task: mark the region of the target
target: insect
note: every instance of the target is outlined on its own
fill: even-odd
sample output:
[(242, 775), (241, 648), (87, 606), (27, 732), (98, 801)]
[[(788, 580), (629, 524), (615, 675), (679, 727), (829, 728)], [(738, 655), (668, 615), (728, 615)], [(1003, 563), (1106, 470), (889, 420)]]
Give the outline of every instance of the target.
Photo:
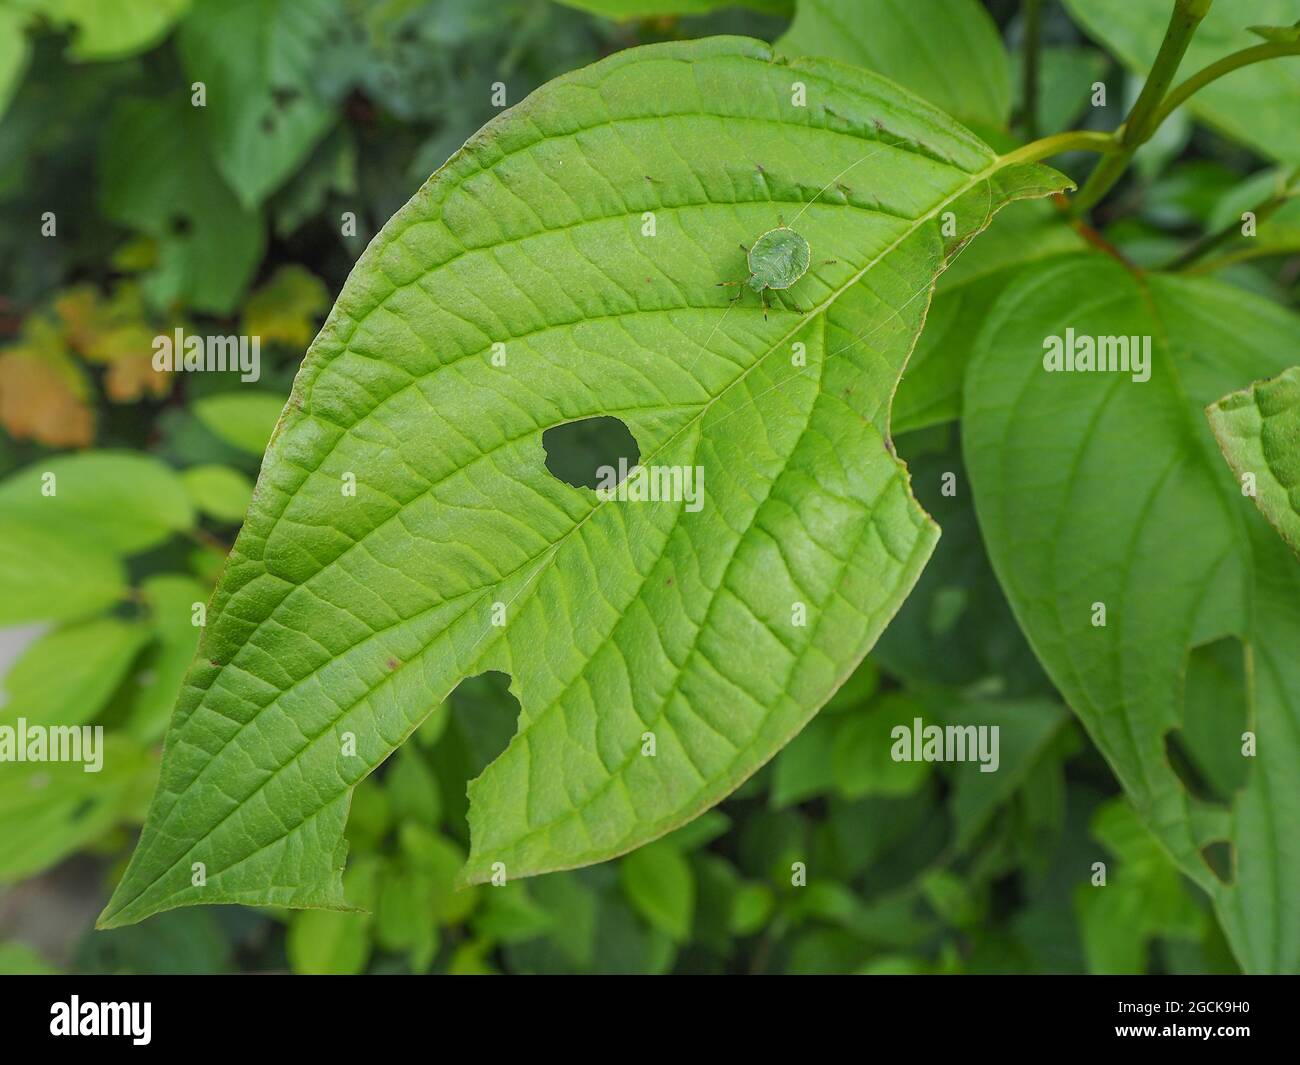
[[(719, 287), (736, 286), (747, 286), (760, 296), (766, 320), (768, 307), (765, 290), (785, 290), (790, 288), (804, 276), (811, 262), (811, 251), (808, 241), (796, 231), (785, 225), (783, 219), (778, 215), (778, 226), (760, 235), (749, 248), (739, 245), (747, 254), (749, 277), (743, 280), (717, 283)], [(743, 297), (744, 289), (731, 299), (733, 303)], [(824, 260), (828, 264), (837, 260)]]

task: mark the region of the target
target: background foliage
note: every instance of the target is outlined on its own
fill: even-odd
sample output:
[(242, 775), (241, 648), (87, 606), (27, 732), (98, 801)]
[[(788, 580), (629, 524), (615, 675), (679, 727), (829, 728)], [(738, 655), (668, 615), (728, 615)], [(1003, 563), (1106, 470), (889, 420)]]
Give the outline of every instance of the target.
[[(960, 444), (963, 366), (989, 306), (1020, 270), (1101, 243), (1140, 266), (1170, 263), (1283, 184), (1296, 142), (1269, 125), (1295, 93), (1295, 75), (1264, 76), (1175, 116), (1138, 155), (1134, 171), (1094, 215), (1099, 234), (1065, 227), (1046, 203), (1013, 207), (944, 278), (895, 405), (896, 445), (943, 537), (916, 590), (863, 667), (788, 748), (713, 812), (614, 863), (492, 888), (450, 889), (468, 847), (465, 786), (510, 740), (517, 707), (497, 675), (468, 681), (353, 798), (347, 891), (369, 914), (192, 907), (109, 933), (88, 930), (122, 864), (156, 779), (158, 747), (196, 638), (190, 604), (208, 598), (301, 355), (368, 238), (494, 110), (490, 85), (504, 81), (510, 103), (557, 75), (633, 44), (731, 31), (773, 41), (788, 54), (825, 54), (873, 68), (947, 109), (1002, 151), (1026, 138), (1020, 94), (1024, 25), (1017, 3), (943, 1), (948, 16), (934, 22), (903, 1), (780, 3), (416, 0), (119, 0), (0, 0), (0, 620), (16, 658), (4, 679), (4, 719), (105, 725), (113, 748), (100, 775), (72, 766), (0, 766), (0, 970), (158, 971), (759, 972), (1235, 971), (1236, 964), (1208, 902), (1143, 825), (1021, 635), (985, 554), (969, 493), (939, 494), (943, 471), (965, 480)], [(1167, 3), (1045, 4), (1038, 131), (1116, 126), (1160, 40)], [(1256, 245), (1227, 241), (1194, 269), (1283, 307), (1300, 296), (1300, 221), (1290, 200)], [(1001, 724), (1002, 770), (880, 761), (882, 729), (908, 717)], [(160, 375), (149, 365), (153, 336), (176, 329), (263, 337), (263, 378), (253, 386), (222, 375)], [(32, 481), (48, 469), (78, 490), (85, 512), (51, 521), (31, 511)], [(1295, 22), (1288, 3), (1250, 0), (1251, 16), (1207, 25), (1209, 45), (1238, 48), (1238, 24)], [(212, 103), (200, 122), (188, 96), (192, 82), (206, 83)], [(805, 889), (789, 886), (793, 860), (817, 870)], [(1105, 891), (1088, 886), (1094, 861), (1110, 867)], [(1058, 163), (1078, 178), (1090, 160), (1069, 155)], [(1090, 106), (1093, 82), (1106, 84), (1108, 105)], [(1210, 651), (1195, 666), (1213, 679), (1218, 662)], [(871, 8), (870, 33), (845, 13)], [(49, 211), (58, 235), (41, 235)]]

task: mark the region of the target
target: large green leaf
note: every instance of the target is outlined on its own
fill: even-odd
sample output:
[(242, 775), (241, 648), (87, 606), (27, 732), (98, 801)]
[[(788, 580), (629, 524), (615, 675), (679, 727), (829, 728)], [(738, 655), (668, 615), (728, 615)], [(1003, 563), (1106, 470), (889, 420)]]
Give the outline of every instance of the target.
[(857, 0), (849, 5), (836, 0), (800, 0), (791, 26), (775, 47), (785, 55), (823, 56), (848, 62), (891, 78), (976, 129), (1006, 127), (1011, 97), (1009, 62), (996, 25), (979, 0), (928, 0), (923, 4), (910, 0)]
[[(1241, 964), (1249, 970), (1294, 971), (1300, 964), (1300, 913), (1292, 903), (1300, 892), (1300, 792), (1295, 787), (1300, 741), (1300, 565), (1259, 516), (1221, 460), (1202, 409), (1236, 383), (1283, 369), (1300, 343), (1300, 319), (1267, 302), (1216, 282), (1156, 276), (1143, 280), (1106, 257), (1086, 255), (1025, 274), (1008, 288), (991, 313), (967, 375), (964, 420), (966, 450), (980, 522), (996, 570), (1020, 622), (1052, 678), (1104, 753), (1143, 819), (1186, 873), (1211, 894)], [(1202, 793), (1173, 769), (1171, 753), (1196, 741), (1182, 700), (1190, 650), (1233, 636), (1244, 644), (1250, 700), (1247, 727), (1259, 744), (1252, 757), (1239, 734), (1229, 738), (1246, 784), (1228, 797)], [(1045, 338), (1065, 336), (1068, 327), (1078, 335), (1153, 337), (1150, 380), (1139, 383), (1123, 372), (1045, 372)], [(1221, 880), (1211, 863), (1224, 840), (1231, 848), (1231, 864)], [(1106, 605), (1105, 625), (1094, 625), (1098, 603)]]
[[(1245, 67), (1221, 78), (1194, 95), (1186, 106), (1195, 116), (1267, 157), (1300, 162), (1300, 139), (1295, 136), (1295, 115), (1300, 112), (1300, 57), (1286, 57)], [(1145, 75), (1158, 52), (1173, 9), (1172, 0), (1064, 0), (1074, 19), (1094, 38), (1108, 47), (1128, 68)], [(1223, 0), (1212, 5), (1186, 51), (1178, 80), (1233, 52), (1261, 44), (1261, 38), (1248, 29), (1253, 25), (1283, 25), (1295, 22), (1298, 13), (1294, 0)]]
[[(113, 926), (182, 904), (220, 901), (338, 907), (349, 794), (461, 680), (492, 669), (510, 673), (521, 708), (516, 736), (469, 788), (472, 843), (465, 878), (481, 882), (502, 866), (510, 878), (601, 861), (661, 836), (716, 803), (782, 748), (853, 670), (911, 587), (937, 536), (887, 444), (888, 400), (920, 325), (934, 275), (1004, 200), (1058, 190), (1066, 180), (1039, 166), (1009, 165), (951, 120), (878, 77), (818, 59), (782, 64), (758, 41), (720, 38), (630, 50), (556, 81), (488, 125), (393, 218), (364, 254), (307, 357), (265, 458), (249, 516), (234, 546), (167, 740), (165, 774), (133, 862), (101, 920)], [(542, 436), (548, 428), (595, 416), (619, 417), (633, 432), (643, 464), (704, 468), (705, 505), (622, 501), (570, 486), (547, 472)], [(752, 294), (733, 307), (717, 283), (744, 275), (743, 242), (771, 227), (782, 212), (812, 244), (814, 265), (781, 306), (764, 315)], [(194, 860), (207, 865), (206, 888), (189, 883)]]
[(333, 111), (314, 93), (313, 60), (340, 8), (336, 0), (195, 0), (193, 11), (180, 26), (177, 43), (188, 78), (206, 85), (207, 105), (200, 112), (216, 164), (246, 209), (255, 208), (291, 176), (333, 122)]
[[(1249, 494), (1264, 514), (1293, 549), (1300, 551), (1300, 367), (1293, 367), (1273, 378), (1257, 382), (1247, 389), (1227, 395), (1207, 408), (1207, 417), (1227, 461), (1242, 483), (1243, 494)], [(1253, 483), (1246, 483), (1247, 474)]]

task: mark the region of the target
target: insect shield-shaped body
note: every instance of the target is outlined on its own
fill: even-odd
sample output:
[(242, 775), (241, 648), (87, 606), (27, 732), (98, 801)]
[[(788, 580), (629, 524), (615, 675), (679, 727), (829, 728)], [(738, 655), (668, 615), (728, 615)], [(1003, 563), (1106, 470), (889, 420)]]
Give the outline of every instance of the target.
[(811, 250), (807, 240), (791, 228), (782, 225), (761, 235), (748, 251), (748, 263), (751, 274), (747, 284), (760, 295), (764, 289), (788, 289), (805, 274), (810, 264)]
[[(761, 297), (765, 319), (767, 315), (766, 289), (785, 290), (791, 288), (808, 270), (811, 260), (811, 250), (807, 239), (780, 221), (777, 227), (765, 232), (748, 248), (741, 246), (747, 253), (750, 276), (743, 281), (721, 282), (720, 286), (746, 285)], [(735, 302), (743, 296), (743, 291), (731, 300)]]

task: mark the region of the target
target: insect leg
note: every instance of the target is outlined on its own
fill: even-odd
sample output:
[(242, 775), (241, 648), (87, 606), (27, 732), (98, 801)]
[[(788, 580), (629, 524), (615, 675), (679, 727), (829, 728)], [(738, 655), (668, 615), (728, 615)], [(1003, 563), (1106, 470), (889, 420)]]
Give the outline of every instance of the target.
[[(729, 281), (727, 282), (720, 282), (716, 283), (716, 287), (732, 287), (745, 285), (747, 281)], [(742, 287), (734, 296), (730, 298), (729, 302), (733, 304), (743, 298), (744, 290)]]

